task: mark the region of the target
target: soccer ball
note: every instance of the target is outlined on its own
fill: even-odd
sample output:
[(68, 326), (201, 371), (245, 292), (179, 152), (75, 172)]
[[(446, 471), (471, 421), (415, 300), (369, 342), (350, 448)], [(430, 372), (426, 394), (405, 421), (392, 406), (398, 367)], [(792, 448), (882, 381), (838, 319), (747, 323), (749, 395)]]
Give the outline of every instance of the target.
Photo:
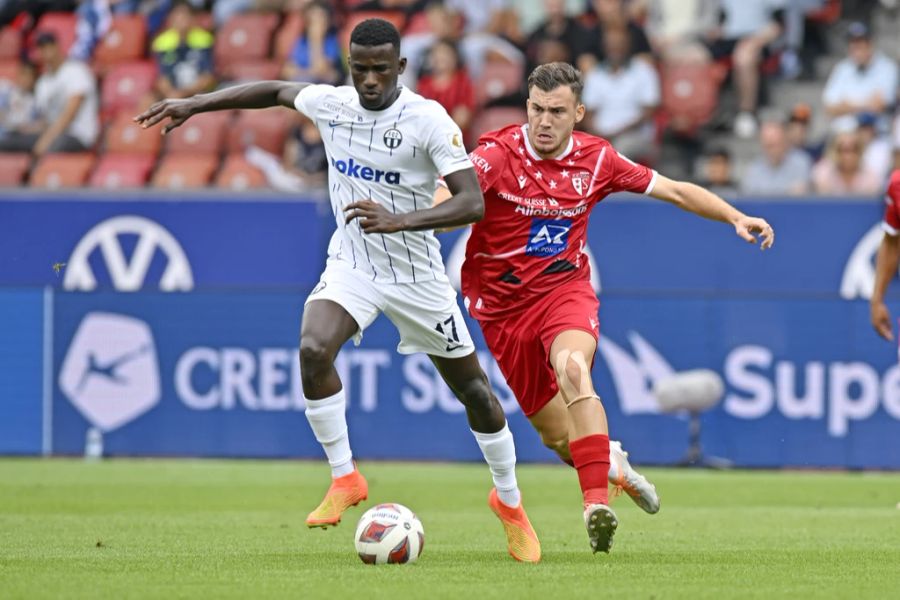
[(364, 513), (360, 519), (355, 532), (355, 545), (360, 559), (367, 564), (399, 564), (415, 562), (421, 553), (424, 545), (424, 532), (422, 524), (413, 512), (405, 506), (394, 503), (378, 504)]

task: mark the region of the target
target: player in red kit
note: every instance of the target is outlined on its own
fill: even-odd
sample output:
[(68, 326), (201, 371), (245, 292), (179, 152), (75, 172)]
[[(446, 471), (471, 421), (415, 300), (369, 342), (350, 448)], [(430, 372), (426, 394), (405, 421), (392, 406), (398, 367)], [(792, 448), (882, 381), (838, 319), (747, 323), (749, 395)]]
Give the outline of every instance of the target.
[(884, 302), (884, 298), (889, 282), (897, 272), (900, 261), (900, 167), (891, 174), (885, 200), (886, 204), (884, 218), (882, 225), (885, 233), (880, 246), (876, 261), (876, 279), (870, 302), (870, 315), (872, 324), (878, 334), (888, 340), (894, 340), (890, 313)]
[[(759, 233), (764, 250), (772, 245), (775, 233), (766, 221), (745, 215), (717, 196), (693, 184), (671, 180), (624, 157), (604, 139), (573, 130), (586, 111), (581, 101), (582, 81), (580, 73), (565, 62), (538, 66), (528, 78), (528, 124), (510, 126), (484, 135), (471, 155), (485, 198), (485, 218), (473, 225), (462, 270), (462, 290), (468, 311), (479, 321), (486, 341), (523, 410), (547, 446), (576, 468), (583, 496), (585, 522), (593, 551), (609, 551), (618, 520), (608, 503), (607, 479), (610, 473), (610, 444), (605, 411), (592, 383), (590, 372), (599, 335), (598, 300), (590, 284), (590, 268), (584, 252), (589, 212), (609, 193), (627, 191), (650, 195), (707, 218), (732, 224), (739, 237), (754, 244)], [(640, 493), (630, 481), (622, 482), (632, 497)]]

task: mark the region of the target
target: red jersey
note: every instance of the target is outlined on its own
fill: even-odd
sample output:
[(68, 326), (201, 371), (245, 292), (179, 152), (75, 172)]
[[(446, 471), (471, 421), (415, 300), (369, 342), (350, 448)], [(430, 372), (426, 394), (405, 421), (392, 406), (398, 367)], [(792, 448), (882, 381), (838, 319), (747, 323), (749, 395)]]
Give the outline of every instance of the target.
[(621, 191), (649, 193), (655, 181), (656, 172), (619, 155), (606, 139), (575, 131), (566, 150), (554, 159), (541, 159), (532, 148), (527, 137), (527, 125), (513, 125), (484, 135), (470, 156), (479, 178), (485, 201), (485, 218), (473, 225), (462, 270), (462, 290), (470, 315), (482, 320), (503, 318), (517, 312), (566, 282), (590, 279), (590, 267), (585, 253), (587, 224), (591, 209), (608, 194)]
[(890, 178), (885, 199), (886, 206), (882, 228), (889, 234), (893, 236), (900, 234), (900, 169), (893, 172)]

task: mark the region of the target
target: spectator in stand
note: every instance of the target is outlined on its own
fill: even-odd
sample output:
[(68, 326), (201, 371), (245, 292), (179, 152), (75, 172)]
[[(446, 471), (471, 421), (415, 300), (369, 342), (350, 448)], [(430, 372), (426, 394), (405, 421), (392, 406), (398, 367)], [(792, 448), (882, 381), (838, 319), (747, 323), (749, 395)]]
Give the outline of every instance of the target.
[(833, 118), (867, 112), (874, 113), (884, 120), (878, 125), (886, 125), (887, 114), (892, 108), (897, 99), (898, 77), (898, 68), (896, 63), (880, 52), (875, 51), (870, 36), (869, 28), (863, 23), (855, 22), (850, 24), (847, 31), (848, 43), (848, 56), (836, 65), (828, 78), (823, 95), (823, 102), (828, 113)]
[(7, 134), (33, 134), (39, 132), (43, 125), (38, 112), (34, 91), (37, 74), (35, 65), (24, 59), (20, 64), (14, 81), (0, 79), (0, 139)]
[(716, 194), (727, 199), (736, 197), (739, 193), (733, 178), (730, 152), (724, 147), (716, 147), (706, 153), (703, 162), (703, 175), (701, 185)]
[(708, 45), (714, 61), (729, 57), (733, 64), (735, 82), (738, 94), (739, 112), (734, 123), (734, 133), (740, 138), (750, 138), (757, 134), (758, 126), (756, 118), (760, 88), (760, 66), (770, 44), (780, 37), (783, 28), (780, 21), (783, 17), (782, 0), (720, 0), (724, 18), (720, 27), (713, 31), (709, 38)]
[(766, 121), (761, 127), (759, 137), (763, 154), (749, 164), (743, 176), (741, 190), (743, 194), (757, 196), (775, 196), (779, 195), (790, 196), (808, 193), (810, 177), (811, 161), (805, 153), (790, 146), (788, 142), (784, 124), (779, 121)]
[(463, 132), (464, 139), (468, 140), (468, 130), (473, 118), (475, 106), (473, 85), (461, 61), (459, 52), (454, 42), (450, 40), (439, 40), (430, 50), (426, 67), (426, 73), (418, 81), (417, 90), (420, 95), (437, 101), (447, 112)]
[(593, 0), (592, 5), (593, 11), (590, 16), (595, 20), (595, 24), (588, 31), (588, 37), (591, 41), (587, 49), (583, 51), (577, 59), (577, 66), (584, 73), (588, 73), (599, 63), (605, 59), (605, 31), (609, 29), (625, 29), (628, 33), (631, 52), (638, 57), (652, 62), (652, 50), (644, 30), (629, 17), (623, 0)]
[(789, 116), (786, 128), (787, 138), (791, 147), (807, 154), (813, 163), (819, 160), (823, 152), (823, 144), (811, 142), (809, 139), (810, 121), (812, 116), (812, 111), (809, 105), (802, 103), (798, 103), (792, 109)]
[(646, 5), (647, 13), (645, 28), (653, 50), (664, 62), (678, 64), (704, 64), (709, 62), (710, 54), (701, 41), (717, 26), (719, 14), (718, 0), (648, 0)]
[(214, 38), (211, 33), (197, 25), (196, 9), (186, 0), (177, 0), (173, 5), (169, 18), (170, 28), (158, 35), (154, 40), (151, 47), (159, 68), (159, 75), (154, 87), (152, 100), (163, 98), (183, 98), (212, 89), (217, 84), (213, 69), (213, 48)]
[(586, 29), (573, 17), (567, 14), (565, 0), (544, 0), (545, 18), (528, 37), (525, 47), (527, 66), (525, 72), (529, 73), (538, 65), (553, 61), (544, 60), (541, 55), (546, 54), (550, 47), (564, 49), (565, 53), (561, 56), (553, 49), (554, 61), (574, 63), (576, 58), (588, 50), (591, 44), (591, 40)]
[(892, 166), (892, 144), (889, 136), (881, 134), (878, 129), (878, 116), (872, 113), (860, 113), (857, 118), (857, 133), (864, 149), (862, 157), (862, 162), (865, 170), (872, 172), (881, 181), (886, 182)]
[(482, 67), (487, 60), (499, 60), (514, 64), (524, 63), (524, 56), (515, 44), (524, 43), (522, 34), (517, 28), (518, 20), (509, 0), (446, 0), (445, 4), (453, 12), (461, 16), (463, 20), (463, 37), (458, 43), (465, 63), (474, 80), (481, 75)]
[(90, 61), (96, 46), (108, 31), (112, 23), (112, 13), (111, 6), (118, 0), (82, 0), (76, 12), (77, 17), (76, 28), (76, 38), (69, 52), (69, 56), (77, 60)]
[(660, 101), (660, 86), (656, 70), (645, 61), (631, 56), (629, 31), (624, 28), (607, 29), (603, 38), (605, 59), (587, 75), (582, 98), (587, 110), (585, 121), (590, 132), (609, 140), (619, 152), (636, 159), (650, 159), (653, 153), (655, 131), (653, 117)]
[(303, 10), (303, 31), (294, 46), (282, 72), (282, 78), (286, 80), (303, 81), (336, 85), (342, 83), (345, 78), (344, 63), (336, 28), (331, 21), (329, 5), (319, 0), (308, 3)]
[(39, 132), (20, 133), (14, 132), (0, 136), (0, 151), (11, 152), (32, 152), (35, 156), (56, 152), (81, 152), (89, 149), (94, 145), (99, 131), (96, 81), (92, 72), (83, 62), (67, 59), (53, 32), (40, 32), (35, 39), (43, 71), (35, 86), (35, 97), (38, 110), (46, 126)]
[(328, 161), (318, 128), (309, 119), (303, 118), (298, 126), (294, 128), (285, 148), (284, 155), (282, 159), (260, 148), (253, 146), (247, 149), (245, 155), (247, 161), (261, 170), (272, 188), (283, 192), (296, 193), (324, 187), (327, 182)]
[(812, 180), (815, 193), (825, 195), (844, 195), (875, 196), (883, 191), (883, 181), (873, 172), (865, 167), (862, 160), (863, 150), (862, 140), (856, 131), (844, 131), (834, 135), (824, 158), (818, 162), (813, 170)]

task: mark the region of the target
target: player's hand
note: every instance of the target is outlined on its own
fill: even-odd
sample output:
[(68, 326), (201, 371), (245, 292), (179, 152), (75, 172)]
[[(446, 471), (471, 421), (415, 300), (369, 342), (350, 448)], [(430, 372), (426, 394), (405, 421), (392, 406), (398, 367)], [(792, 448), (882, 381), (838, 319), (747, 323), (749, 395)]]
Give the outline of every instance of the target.
[(381, 205), (371, 200), (362, 200), (350, 204), (345, 207), (345, 223), (349, 223), (355, 219), (360, 219), (359, 223), (364, 233), (394, 233), (404, 229), (402, 215), (394, 214)]
[(746, 216), (741, 216), (734, 224), (737, 235), (748, 242), (754, 244), (757, 242), (757, 234), (762, 241), (761, 249), (765, 250), (771, 247), (774, 243), (775, 238), (774, 229), (764, 219)]
[(173, 99), (169, 98), (155, 103), (146, 111), (138, 116), (134, 117), (134, 121), (139, 124), (145, 129), (153, 126), (163, 121), (167, 118), (171, 120), (162, 128), (162, 135), (166, 135), (167, 133), (181, 125), (196, 112), (196, 104), (193, 99), (189, 98), (185, 99)]
[(883, 338), (891, 342), (894, 339), (891, 322), (891, 316), (887, 307), (883, 302), (872, 302), (870, 305), (870, 317), (871, 323), (876, 332)]

